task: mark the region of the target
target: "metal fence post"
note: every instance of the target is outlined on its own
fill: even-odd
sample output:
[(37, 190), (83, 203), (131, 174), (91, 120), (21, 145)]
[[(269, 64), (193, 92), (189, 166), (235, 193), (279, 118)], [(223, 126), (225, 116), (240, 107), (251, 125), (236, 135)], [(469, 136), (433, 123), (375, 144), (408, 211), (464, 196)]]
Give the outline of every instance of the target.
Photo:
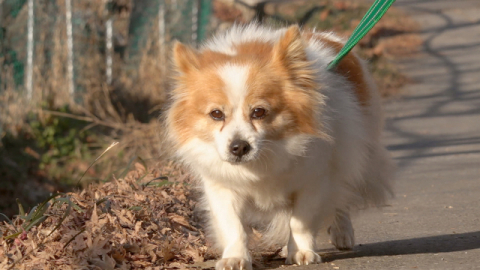
[(166, 64), (166, 37), (165, 16), (165, 1), (161, 1), (159, 7), (158, 19), (159, 37), (159, 59), (161, 64), (161, 68), (162, 76), (166, 75), (165, 74)]
[(31, 101), (33, 94), (33, 58), (34, 36), (34, 0), (28, 0), (28, 21), (27, 26), (28, 24), (27, 45), (27, 72), (26, 81), (27, 99)]
[(110, 0), (105, 0), (105, 6), (106, 26), (105, 24), (106, 32), (105, 38), (106, 50), (106, 81), (109, 86), (112, 82), (113, 56), (113, 19), (110, 10)]
[[(0, 0), (0, 57), (5, 57), (4, 44), (4, 38), (3, 17), (3, 0)], [(5, 68), (3, 65), (5, 63), (1, 63), (3, 64), (0, 66), (0, 94), (4, 88), (4, 82), (6, 78), (4, 74), (4, 70)], [(1, 135), (1, 131), (0, 129), (0, 133)]]
[(73, 38), (72, 15), (72, 7), (71, 0), (65, 0), (66, 10), (66, 23), (67, 43), (68, 55), (67, 66), (69, 90), (69, 94), (72, 95), (75, 93), (74, 76), (73, 61)]

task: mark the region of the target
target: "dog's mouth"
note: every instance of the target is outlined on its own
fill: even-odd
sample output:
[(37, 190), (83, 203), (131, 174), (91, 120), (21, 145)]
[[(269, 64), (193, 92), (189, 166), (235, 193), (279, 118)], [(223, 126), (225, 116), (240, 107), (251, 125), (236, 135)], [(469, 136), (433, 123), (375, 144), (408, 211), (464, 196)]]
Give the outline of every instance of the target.
[(239, 165), (247, 163), (252, 160), (250, 159), (252, 158), (248, 158), (244, 156), (242, 157), (230, 156), (227, 161), (228, 162), (233, 165)]
[(233, 165), (238, 165), (247, 164), (255, 161), (257, 157), (257, 151), (253, 151), (245, 155), (241, 156), (237, 156), (230, 154), (228, 156), (226, 160), (224, 161), (226, 161)]

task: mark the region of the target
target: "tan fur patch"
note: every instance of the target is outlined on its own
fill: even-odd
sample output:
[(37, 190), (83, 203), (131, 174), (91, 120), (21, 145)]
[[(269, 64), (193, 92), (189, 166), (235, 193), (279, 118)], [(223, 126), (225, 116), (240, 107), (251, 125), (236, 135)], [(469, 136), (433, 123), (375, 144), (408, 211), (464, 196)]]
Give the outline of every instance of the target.
[(235, 46), (236, 52), (237, 50), (237, 55), (244, 58), (249, 57), (253, 57), (258, 60), (265, 61), (271, 59), (271, 55), (273, 48), (273, 44), (258, 41), (254, 41), (252, 42), (242, 43)]
[(266, 130), (268, 135), (267, 139), (277, 140), (289, 137), (296, 134), (303, 134), (320, 135), (318, 124), (315, 117), (319, 106), (317, 94), (314, 90), (308, 91), (300, 89), (287, 79), (289, 75), (284, 73), (283, 70), (270, 65), (262, 68), (258, 67), (252, 67), (247, 82), (247, 84), (251, 90), (246, 97), (245, 104), (260, 104), (264, 103), (268, 104), (268, 116), (261, 120), (253, 120), (253, 124), (260, 126)]
[[(307, 59), (303, 42), (298, 27), (294, 26), (288, 29), (285, 34), (271, 49), (270, 60), (266, 65), (260, 66), (251, 66), (249, 78), (247, 84), (251, 89), (246, 98), (246, 104), (255, 104), (262, 101), (266, 101), (270, 107), (270, 114), (258, 124), (267, 129), (269, 135), (269, 139), (280, 139), (301, 133), (322, 136), (316, 118), (321, 101), (320, 94), (317, 92), (318, 88), (314, 80), (314, 72), (310, 67), (310, 63)], [(262, 51), (266, 51), (266, 46), (258, 46), (256, 43), (257, 50)]]
[[(340, 61), (338, 65), (335, 69), (336, 72), (342, 75), (350, 81), (355, 87), (355, 94), (361, 106), (368, 106), (370, 98), (369, 88), (368, 84), (365, 80), (363, 71), (362, 66), (359, 59), (354, 53), (350, 52)], [(309, 32), (303, 33), (304, 38), (309, 39), (314, 39), (319, 41), (334, 49), (337, 54), (340, 51), (344, 44), (327, 38), (321, 35)]]
[[(314, 79), (314, 72), (311, 68), (305, 53), (305, 45), (299, 31), (298, 27), (290, 27), (277, 44), (266, 43), (257, 41), (237, 44), (234, 48), (237, 55), (229, 55), (208, 50), (197, 52), (181, 44), (174, 47), (174, 60), (178, 71), (177, 86), (173, 93), (175, 101), (172, 106), (168, 117), (172, 128), (177, 136), (176, 141), (181, 144), (185, 143), (188, 139), (196, 137), (206, 141), (213, 140), (212, 130), (220, 130), (223, 125), (228, 123), (229, 110), (231, 105), (225, 92), (225, 85), (218, 73), (218, 68), (226, 64), (241, 65), (249, 66), (249, 76), (246, 83), (248, 93), (243, 108), (246, 121), (251, 121), (256, 129), (263, 128), (267, 134), (267, 139), (278, 140), (297, 134), (309, 134), (317, 136), (324, 136), (318, 125), (316, 117), (322, 102), (322, 98)], [(268, 114), (264, 119), (256, 120), (250, 120), (251, 107), (260, 104), (268, 104)], [(227, 115), (226, 122), (212, 120), (208, 114), (211, 109), (220, 109)]]
[(293, 83), (303, 88), (315, 88), (314, 76), (315, 72), (311, 67), (311, 63), (307, 59), (304, 41), (300, 33), (298, 26), (291, 26), (277, 44), (273, 47), (273, 61), (277, 63), (277, 65), (286, 68), (287, 75)]
[(180, 144), (184, 143), (189, 139), (197, 137), (203, 140), (213, 140), (212, 130), (221, 129), (224, 123), (223, 121), (216, 121), (209, 117), (210, 110), (219, 109), (223, 111), (228, 103), (228, 98), (223, 90), (224, 86), (224, 82), (219, 78), (214, 69), (208, 69), (201, 72), (197, 71), (189, 73), (189, 76), (182, 76), (181, 86), (175, 90), (178, 99), (173, 103), (169, 117), (173, 129), (178, 137), (176, 139)]

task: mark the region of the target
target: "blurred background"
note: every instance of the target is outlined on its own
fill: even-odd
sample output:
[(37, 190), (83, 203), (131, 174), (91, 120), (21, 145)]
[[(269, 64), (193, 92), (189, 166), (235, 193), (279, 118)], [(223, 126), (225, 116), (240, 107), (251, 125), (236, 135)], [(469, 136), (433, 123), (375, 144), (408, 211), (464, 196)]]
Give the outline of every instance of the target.
[[(171, 165), (163, 154), (168, 146), (163, 146), (159, 135), (162, 131), (158, 121), (169, 90), (169, 65), (170, 47), (173, 41), (178, 40), (196, 47), (213, 34), (226, 29), (234, 23), (246, 23), (256, 20), (269, 25), (280, 26), (297, 23), (305, 27), (338, 32), (347, 38), (369, 7), (372, 1), (314, 0), (261, 2), (257, 1), (207, 0), (0, 0), (0, 212), (10, 216), (17, 212), (16, 197), (25, 205), (31, 206), (55, 191), (65, 191), (84, 186), (92, 181), (105, 182), (127, 170), (132, 163), (139, 162), (150, 168)], [(399, 87), (409, 81), (391, 64), (391, 59), (413, 53), (421, 41), (413, 32), (417, 26), (400, 11), (393, 9), (361, 42), (356, 49), (359, 54), (368, 60), (384, 96), (394, 95)], [(114, 141), (121, 142), (92, 166), (88, 166)]]

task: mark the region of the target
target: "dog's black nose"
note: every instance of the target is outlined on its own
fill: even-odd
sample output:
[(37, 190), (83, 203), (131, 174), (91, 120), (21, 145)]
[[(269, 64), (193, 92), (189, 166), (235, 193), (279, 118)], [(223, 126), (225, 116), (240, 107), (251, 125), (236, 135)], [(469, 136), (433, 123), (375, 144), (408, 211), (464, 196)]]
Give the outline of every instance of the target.
[(250, 151), (250, 146), (248, 142), (241, 140), (234, 140), (230, 145), (230, 152), (234, 155), (238, 157), (241, 157), (246, 154)]

